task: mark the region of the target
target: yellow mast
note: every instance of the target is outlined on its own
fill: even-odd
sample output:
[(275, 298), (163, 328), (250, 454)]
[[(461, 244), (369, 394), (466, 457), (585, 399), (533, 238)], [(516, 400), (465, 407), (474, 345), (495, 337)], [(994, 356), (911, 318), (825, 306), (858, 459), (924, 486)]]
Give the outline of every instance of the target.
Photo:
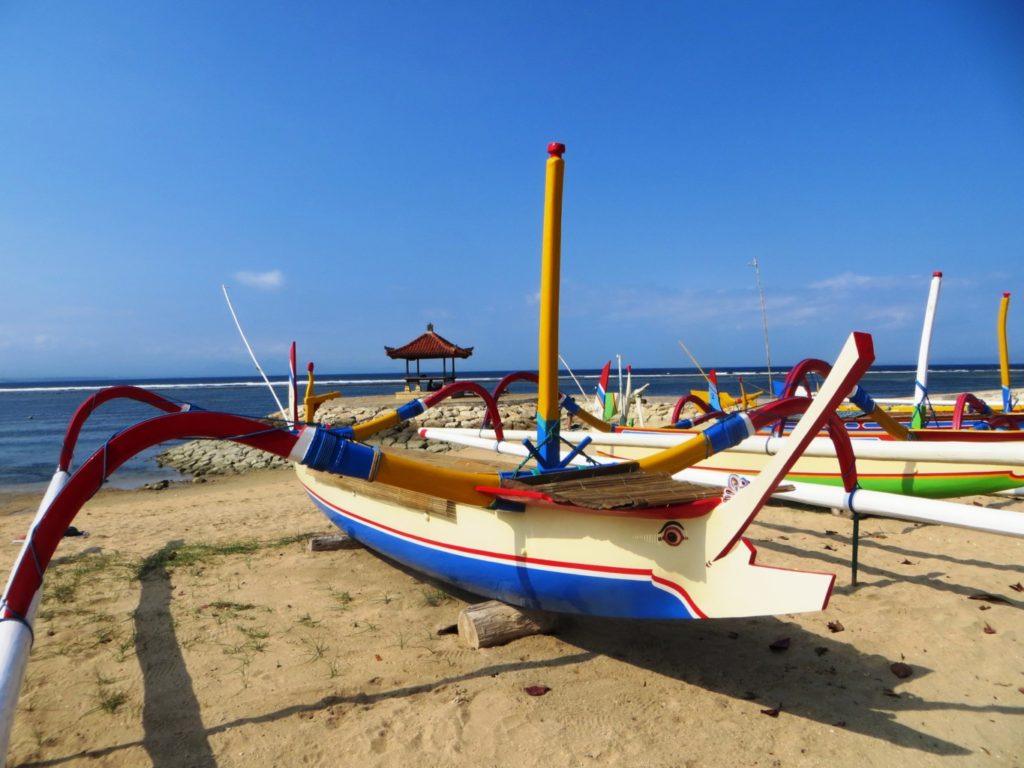
[(545, 199), (543, 229), (539, 333), (537, 438), (541, 464), (545, 469), (557, 466), (560, 460), (559, 433), (560, 412), (558, 370), (559, 299), (562, 201), (564, 170), (563, 154), (566, 145), (554, 142), (548, 145), (549, 158), (546, 165)]
[(998, 332), (1000, 363), (1001, 383), (1004, 412), (1012, 412), (1014, 405), (1010, 388), (1009, 357), (1006, 327), (1010, 293), (1004, 291), (1000, 306), (998, 321)]

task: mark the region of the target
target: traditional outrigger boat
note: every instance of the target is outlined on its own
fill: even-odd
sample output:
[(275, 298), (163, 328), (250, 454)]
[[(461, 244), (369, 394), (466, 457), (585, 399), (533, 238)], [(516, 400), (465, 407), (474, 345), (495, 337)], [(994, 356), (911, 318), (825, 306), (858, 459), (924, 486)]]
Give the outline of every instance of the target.
[[(687, 443), (617, 467), (573, 470), (561, 455), (561, 408), (578, 408), (558, 391), (558, 290), (561, 229), (562, 147), (553, 144), (548, 160), (542, 266), (536, 447), (530, 447), (536, 470), (500, 474), (426, 465), (410, 458), (360, 447), (368, 436), (417, 415), (443, 397), (446, 390), (346, 430), (335, 430), (339, 448), (319, 449), (362, 456), (346, 464), (315, 462), (296, 471), (311, 498), (334, 523), (360, 541), (416, 569), (481, 594), (524, 607), (630, 618), (698, 618), (815, 610), (823, 605), (833, 577), (757, 567), (753, 548), (741, 535), (803, 443), (828, 419), (843, 396), (869, 365), (872, 356), (870, 336), (853, 334), (816, 402), (797, 397), (779, 403), (773, 410), (736, 415)], [(673, 483), (669, 476), (790, 410), (807, 410), (792, 446), (764, 474), (763, 484), (719, 507), (719, 495), (702, 487)], [(475, 391), (490, 404), (497, 400), (469, 382), (453, 385)], [(500, 418), (494, 405), (489, 412), (500, 433)], [(373, 481), (370, 485), (336, 477), (340, 475)]]
[[(304, 423), (293, 413), (292, 423), (203, 411), (133, 387), (108, 388), (87, 399), (69, 425), (58, 468), (31, 525), (0, 602), (0, 752), (5, 752), (47, 566), (76, 512), (129, 457), (153, 445), (182, 437), (228, 439), (291, 459), (309, 496), (336, 524), (367, 545), (418, 570), (479, 593), (525, 607), (633, 618), (686, 619), (780, 614), (824, 609), (830, 595), (835, 575), (761, 566), (744, 532), (803, 449), (833, 415), (836, 407), (874, 360), (870, 336), (852, 333), (815, 400), (790, 398), (764, 409), (727, 418), (680, 445), (622, 465), (579, 470), (561, 457), (560, 408), (576, 406), (557, 392), (557, 342), (563, 146), (554, 144), (547, 165), (543, 245), (536, 446), (530, 446), (536, 469), (504, 473), (440, 467), (366, 445), (367, 437), (418, 414), (456, 392), (471, 390), (483, 397), (500, 432), (500, 421), (494, 398), (471, 382), (457, 383), (369, 421), (342, 429), (313, 423), (316, 406), (323, 398), (309, 391)], [(717, 491), (673, 481), (670, 475), (753, 434), (759, 426), (804, 412), (785, 447), (754, 480), (723, 502)], [(71, 465), (77, 434), (92, 410), (119, 396), (136, 399), (165, 413), (121, 431), (72, 473)], [(847, 467), (849, 490), (854, 490), (856, 475), (844, 430), (832, 429)]]

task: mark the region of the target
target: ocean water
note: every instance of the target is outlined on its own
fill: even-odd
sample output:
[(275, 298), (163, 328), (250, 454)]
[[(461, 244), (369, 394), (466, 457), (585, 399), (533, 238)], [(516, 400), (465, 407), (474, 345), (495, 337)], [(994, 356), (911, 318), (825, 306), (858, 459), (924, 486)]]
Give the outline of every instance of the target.
[[(217, 378), (132, 381), (122, 380), (0, 381), (0, 490), (38, 489), (44, 487), (55, 470), (67, 424), (80, 404), (100, 388), (120, 384), (138, 384), (173, 400), (190, 403), (206, 409), (262, 418), (277, 408), (265, 384), (256, 377)], [(133, 401), (118, 400), (103, 405), (91, 415), (78, 439), (73, 469), (117, 433), (140, 421), (159, 414), (153, 408)], [(999, 366), (944, 365), (929, 370), (929, 391), (935, 394), (999, 389)], [(693, 388), (706, 389), (701, 373), (692, 368), (633, 369), (633, 389), (648, 384), (647, 395), (678, 398)], [(403, 377), (393, 374), (369, 374), (361, 375), (320, 375), (317, 379), (318, 392), (339, 388), (347, 396), (388, 395), (403, 388)], [(869, 372), (862, 383), (874, 397), (910, 397), (913, 393), (915, 366), (882, 366)], [(165, 445), (144, 452), (123, 465), (108, 481), (113, 487), (132, 488), (157, 479), (179, 477), (175, 471), (158, 467), (154, 458)], [(746, 391), (768, 388), (767, 370), (761, 366), (718, 368), (719, 388), (738, 395), (740, 378)], [(561, 379), (562, 392), (592, 397), (600, 371), (587, 369)], [(505, 372), (459, 372), (459, 379), (475, 381), (491, 390)], [(287, 382), (274, 381), (275, 390), (282, 403), (287, 403)], [(618, 391), (618, 374), (613, 368), (610, 389)], [(1020, 381), (1024, 370), (1011, 370), (1011, 381)], [(512, 391), (529, 392), (533, 385), (517, 384)], [(774, 371), (774, 381), (781, 381), (785, 372)]]

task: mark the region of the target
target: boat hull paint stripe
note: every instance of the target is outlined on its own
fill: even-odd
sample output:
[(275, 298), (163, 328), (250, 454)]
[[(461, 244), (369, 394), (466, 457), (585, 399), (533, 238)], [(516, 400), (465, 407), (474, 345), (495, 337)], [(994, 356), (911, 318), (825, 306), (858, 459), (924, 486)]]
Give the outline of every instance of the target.
[(414, 569), (453, 584), (463, 589), (526, 608), (559, 612), (588, 614), (598, 612), (602, 615), (636, 619), (673, 619), (706, 618), (680, 585), (654, 575), (650, 570), (540, 559), (475, 549), (407, 534), (332, 504), (305, 485), (310, 498), (336, 526), (367, 546)]

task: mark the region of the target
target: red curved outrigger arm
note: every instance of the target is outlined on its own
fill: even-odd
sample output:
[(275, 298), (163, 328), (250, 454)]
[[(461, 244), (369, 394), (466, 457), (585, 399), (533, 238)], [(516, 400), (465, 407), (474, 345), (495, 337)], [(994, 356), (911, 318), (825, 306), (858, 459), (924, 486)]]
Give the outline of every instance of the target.
[(169, 440), (195, 438), (228, 439), (287, 458), (299, 435), (289, 430), (269, 426), (264, 422), (251, 418), (207, 411), (191, 411), (158, 416), (135, 425), (116, 435), (105, 445), (92, 454), (74, 474), (53, 501), (31, 536), (31, 546), (25, 549), (13, 572), (0, 612), (0, 620), (21, 617), (27, 614), (33, 597), (41, 585), (43, 574), (65, 532), (79, 510), (102, 486), (105, 479), (131, 457), (143, 450)]
[(66, 472), (70, 466), (78, 438), (83, 425), (92, 413), (103, 404), (115, 399), (130, 399), (150, 405), (167, 413), (182, 412), (193, 408), (188, 404), (171, 400), (148, 390), (129, 385), (120, 385), (108, 387), (98, 391), (81, 403), (75, 412), (67, 427), (58, 463), (58, 469)]
[(952, 418), (952, 429), (961, 429), (964, 415), (972, 410), (977, 414), (981, 416), (989, 416), (993, 413), (991, 409), (987, 404), (972, 393), (961, 393), (957, 398), (954, 407)]
[(705, 414), (713, 413), (711, 407), (702, 397), (692, 393), (690, 393), (679, 398), (674, 407), (670, 423), (674, 424), (679, 421), (680, 414), (686, 405), (692, 403)]
[[(539, 383), (539, 377), (537, 373), (526, 371), (519, 371), (510, 373), (503, 377), (496, 385), (492, 393), (493, 400), (496, 406), (499, 399), (509, 388), (514, 383), (518, 381), (525, 381), (533, 383)], [(486, 429), (490, 428), (492, 421), (489, 413), (485, 415), (482, 424), (482, 429)], [(494, 421), (496, 434), (497, 434), (501, 421)]]
[(527, 381), (533, 383), (539, 383), (539, 377), (537, 373), (529, 371), (520, 371), (507, 374), (501, 379), (495, 387), (492, 394), (493, 398), (497, 402), (501, 395), (505, 393), (512, 384), (518, 381)]
[(483, 387), (478, 383), (467, 381), (461, 381), (446, 385), (439, 390), (421, 399), (426, 408), (432, 408), (445, 399), (451, 397), (460, 392), (471, 392), (479, 396), (484, 402), (486, 411), (485, 424), (489, 420), (493, 420), (495, 433), (499, 440), (504, 440), (503, 427), (495, 398)]
[(808, 358), (795, 365), (787, 374), (781, 391), (779, 395), (780, 399), (785, 397), (794, 396), (801, 385), (810, 393), (810, 388), (808, 377), (812, 373), (826, 378), (831, 371), (831, 365), (824, 360), (813, 358)]
[[(797, 390), (802, 386), (809, 394), (811, 390), (808, 378), (812, 373), (826, 378), (831, 371), (831, 365), (826, 361), (815, 358), (808, 358), (797, 363), (787, 374), (779, 395), (779, 399), (796, 396)], [(777, 436), (782, 436), (785, 429), (785, 420), (781, 419), (778, 423), (774, 431)]]

